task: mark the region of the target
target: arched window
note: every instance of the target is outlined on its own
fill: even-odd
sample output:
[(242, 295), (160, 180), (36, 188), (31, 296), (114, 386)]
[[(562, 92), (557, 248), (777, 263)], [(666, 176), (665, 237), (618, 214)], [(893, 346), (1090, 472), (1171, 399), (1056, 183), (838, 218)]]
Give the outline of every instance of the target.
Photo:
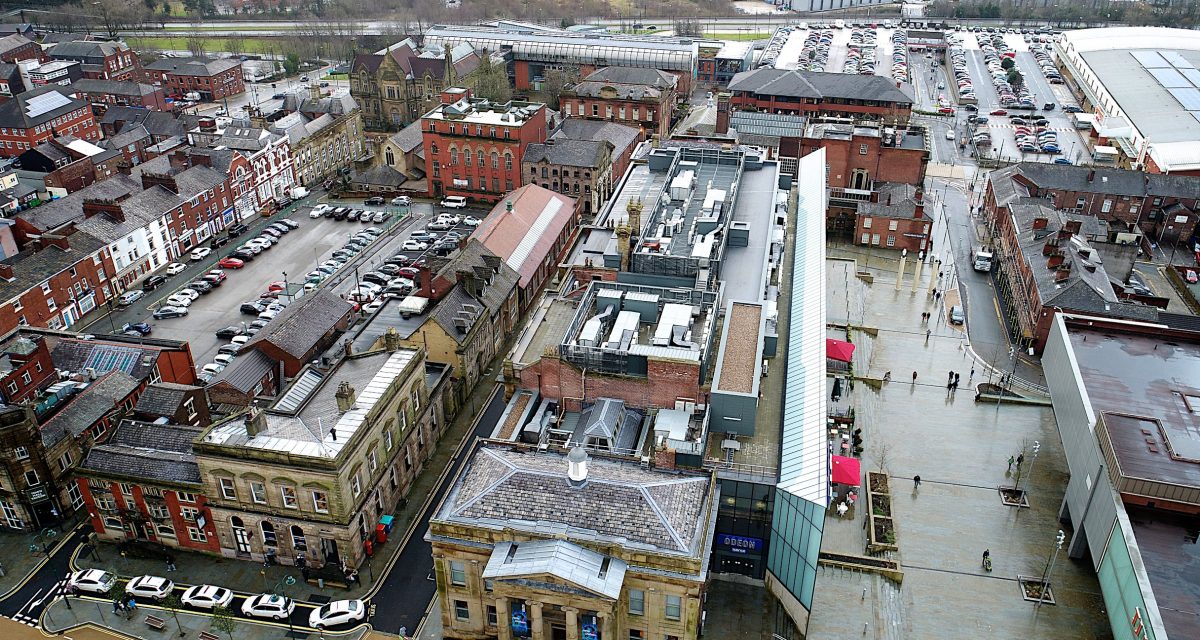
[(468, 166), (472, 165), (472, 152), (469, 146), (464, 149), (464, 164)]
[(297, 525), (292, 525), (290, 530), (291, 532), (293, 549), (299, 553), (305, 552), (308, 550), (304, 533), (301, 527)]
[(498, 153), (494, 150), (490, 153), (491, 159), (491, 169), (497, 169), (499, 165), (498, 164)]
[(483, 149), (481, 148), (478, 153), (478, 165), (481, 169), (485, 167), (485, 161), (486, 155)]
[(452, 146), (449, 151), (450, 155), (450, 165), (457, 165), (459, 162), (459, 154), (457, 148)]
[(439, 150), (438, 146), (436, 142), (432, 142), (434, 143), (431, 143), (431, 148), (430, 150), (431, 154), (436, 156), (439, 152)]
[(507, 150), (504, 155), (505, 163), (505, 170), (512, 170), (513, 166), (512, 156)]
[(394, 166), (395, 162), (394, 154), (391, 148), (387, 148), (385, 152), (385, 157), (386, 163), (390, 166)]
[(268, 521), (264, 520), (259, 523), (262, 531), (263, 545), (270, 547), (277, 547), (277, 540), (275, 530), (273, 524)]

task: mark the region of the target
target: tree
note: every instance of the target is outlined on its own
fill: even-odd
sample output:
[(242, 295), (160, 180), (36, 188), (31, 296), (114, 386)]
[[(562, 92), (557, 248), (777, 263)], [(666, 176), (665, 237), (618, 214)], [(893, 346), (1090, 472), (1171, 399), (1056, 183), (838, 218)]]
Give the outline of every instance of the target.
[(193, 56), (202, 57), (205, 55), (207, 45), (207, 41), (202, 38), (196, 37), (191, 37), (187, 39), (186, 44), (188, 50)]
[(1007, 58), (1007, 57), (1002, 60), (1001, 65), (1002, 69), (1007, 70), (1005, 71), (1012, 69), (1015, 65), (1015, 61), (1011, 58)]
[(227, 608), (218, 606), (213, 610), (211, 626), (214, 630), (225, 633), (229, 638), (229, 640), (233, 639), (232, 632), (236, 630), (237, 624), (236, 619)]
[(170, 612), (175, 620), (181, 637), (185, 635), (178, 617), (178, 611), (182, 608), (183, 604), (178, 595), (172, 592), (161, 600), (159, 604)]
[(1023, 86), (1024, 82), (1022, 74), (1015, 68), (1009, 70), (1006, 78), (1011, 87), (1015, 90), (1019, 89)]
[(572, 67), (554, 68), (545, 71), (541, 90), (548, 106), (555, 110), (560, 109), (559, 102), (561, 94), (565, 87), (579, 81), (579, 69)]
[(300, 63), (300, 56), (294, 52), (286, 54), (283, 65), (286, 75), (294, 75), (299, 71)]
[(100, 25), (110, 38), (116, 38), (120, 31), (141, 26), (148, 14), (145, 4), (138, 4), (124, 0), (97, 0), (91, 3), (91, 7), (88, 13), (99, 19)]
[(512, 97), (512, 88), (504, 65), (493, 64), (489, 53), (485, 51), (481, 53), (481, 63), (475, 71), (476, 79), (474, 90), (475, 95), (500, 103), (508, 102)]
[(699, 20), (694, 18), (681, 18), (673, 21), (673, 28), (676, 36), (697, 37), (702, 37), (702, 30)]

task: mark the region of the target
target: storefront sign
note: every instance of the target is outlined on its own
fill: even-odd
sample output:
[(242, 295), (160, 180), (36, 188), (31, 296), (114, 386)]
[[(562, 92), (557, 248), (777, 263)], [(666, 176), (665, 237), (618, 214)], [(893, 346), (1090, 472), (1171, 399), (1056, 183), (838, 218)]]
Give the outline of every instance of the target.
[(583, 624), (581, 628), (581, 636), (582, 640), (599, 640), (600, 636), (596, 625), (589, 623), (587, 624)]
[(511, 624), (514, 635), (524, 636), (529, 634), (529, 628), (527, 614), (523, 611), (514, 611), (511, 616), (512, 620)]
[(724, 547), (736, 553), (760, 553), (763, 543), (762, 539), (738, 536), (729, 534), (717, 534), (717, 544)]

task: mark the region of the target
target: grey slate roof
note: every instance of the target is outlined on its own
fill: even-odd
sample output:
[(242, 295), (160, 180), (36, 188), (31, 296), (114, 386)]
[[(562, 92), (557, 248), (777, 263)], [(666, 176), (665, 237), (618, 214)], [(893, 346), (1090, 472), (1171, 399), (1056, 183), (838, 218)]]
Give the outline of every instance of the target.
[(423, 134), (420, 127), (421, 125), (419, 119), (390, 137), (393, 143), (406, 153), (423, 146)]
[(911, 219), (915, 217), (917, 204), (915, 198), (917, 188), (913, 185), (898, 183), (883, 183), (878, 187), (879, 201), (860, 203), (859, 208), (860, 215), (879, 217), (905, 219)]
[(140, 140), (145, 140), (146, 144), (150, 143), (150, 134), (144, 125), (138, 124), (138, 125), (126, 127), (119, 133), (112, 137), (105, 140), (103, 144), (111, 149), (121, 149)]
[(67, 42), (61, 42), (53, 46), (48, 52), (51, 58), (55, 59), (82, 60), (98, 61), (103, 58), (129, 48), (124, 43), (107, 41), (71, 41)]
[(612, 84), (643, 85), (660, 89), (674, 88), (678, 83), (678, 78), (673, 74), (656, 69), (618, 66), (611, 66), (599, 69), (583, 78), (583, 82), (595, 82)]
[(224, 383), (243, 393), (250, 393), (254, 388), (267, 374), (276, 368), (276, 361), (260, 351), (252, 349), (243, 352), (228, 366), (216, 375), (208, 384), (209, 388)]
[(78, 437), (116, 407), (123, 400), (137, 389), (140, 382), (122, 371), (116, 369), (97, 379), (72, 399), (41, 427), (41, 434), (44, 445), (49, 448), (67, 436)]
[(407, 177), (402, 173), (391, 167), (384, 164), (380, 164), (371, 167), (366, 170), (359, 173), (353, 178), (352, 182), (356, 184), (363, 184), (376, 186), (397, 187), (407, 181)]
[(627, 566), (623, 560), (613, 558), (563, 540), (533, 540), (521, 542), (501, 542), (496, 545), (484, 569), (483, 578), (487, 580), (518, 579), (533, 576), (550, 575), (590, 592), (614, 600), (620, 597)]
[(284, 309), (275, 320), (255, 336), (247, 345), (254, 346), (267, 341), (294, 358), (307, 358), (325, 335), (334, 329), (352, 310), (352, 304), (323, 287), (297, 300)]
[[(465, 313), (468, 308), (464, 305), (474, 305), (478, 307), (478, 301), (466, 292), (465, 288), (460, 284), (456, 284), (447, 295), (437, 302), (431, 313), (431, 317), (444, 331), (448, 335), (461, 345), (466, 340), (472, 330), (480, 321), (484, 317), (482, 313)], [(465, 325), (460, 329), (456, 324), (456, 320), (465, 320)]]
[(1138, 171), (1100, 167), (1090, 167), (1029, 162), (1024, 162), (991, 173), (990, 177), (999, 201), (1002, 194), (1008, 198), (1018, 195), (1025, 195), (1023, 185), (1012, 186), (1001, 184), (1019, 176), (1044, 190), (1050, 189), (1129, 196), (1161, 196), (1188, 199), (1200, 199), (1200, 179), (1191, 176), (1156, 174), (1151, 174)]
[(158, 382), (147, 386), (140, 396), (134, 410), (140, 413), (162, 416), (171, 416), (176, 414), (190, 393), (196, 391), (200, 387), (166, 382)]
[(747, 92), (759, 95), (808, 98), (833, 98), (911, 104), (915, 101), (910, 93), (895, 86), (892, 80), (875, 75), (828, 73), (766, 68), (737, 73), (730, 82), (728, 89), (733, 92)]
[(199, 57), (190, 57), (186, 58), (163, 58), (144, 67), (148, 70), (163, 71), (177, 75), (206, 77), (215, 75), (232, 68), (240, 68), (241, 64), (237, 59), (218, 59)]
[(131, 126), (141, 124), (158, 140), (173, 137), (184, 137), (193, 124), (190, 120), (190, 116), (182, 116), (178, 118), (171, 113), (124, 106), (110, 106), (99, 122), (103, 125), (113, 125), (119, 122), (125, 123), (119, 131)]
[(143, 83), (100, 79), (83, 78), (72, 83), (71, 87), (77, 91), (92, 93), (101, 93), (125, 96), (142, 96), (151, 94), (160, 89), (152, 85)]
[(621, 156), (626, 149), (635, 144), (642, 133), (637, 128), (617, 123), (569, 117), (563, 119), (552, 137), (555, 141), (572, 140), (609, 141), (613, 146), (613, 157)]
[(51, 231), (63, 225), (83, 218), (83, 200), (90, 199), (115, 200), (141, 190), (141, 184), (127, 176), (120, 174), (90, 185), (63, 198), (57, 199), (37, 207), (19, 212), (14, 216), (42, 231)]
[(69, 252), (52, 245), (48, 246), (39, 251), (25, 250), (1, 261), (13, 267), (15, 278), (11, 281), (0, 280), (0, 301), (6, 301), (43, 282), (58, 273), (85, 259), (105, 245), (103, 241), (84, 231), (78, 231), (68, 236)]
[(572, 486), (567, 477), (567, 456), (557, 451), (538, 451), (528, 448), (485, 443), (478, 447), (452, 487), (435, 518), (442, 521), (491, 528), (508, 528), (542, 537), (561, 536), (568, 540), (583, 540), (663, 553), (697, 557), (703, 553), (713, 485), (711, 476), (646, 468), (636, 463), (593, 456), (587, 463), (588, 475), (583, 486)]
[(14, 33), (0, 38), (0, 54), (6, 53), (33, 42), (33, 41), (18, 33)]
[(0, 104), (0, 126), (10, 128), (29, 128), (49, 122), (58, 117), (80, 108), (91, 108), (86, 102), (73, 98), (68, 97), (63, 105), (39, 114), (33, 118), (28, 113), (28, 103), (30, 99), (52, 92), (58, 92), (64, 94), (72, 92), (69, 88), (58, 85), (49, 85), (32, 89), (11, 98)]
[(462, 249), (453, 254), (448, 262), (440, 268), (436, 269), (436, 276), (451, 281), (457, 281), (457, 271), (472, 270), (479, 279), (491, 279), (491, 283), (483, 287), (481, 303), (493, 314), (500, 309), (508, 298), (519, 279), (519, 274), (505, 264), (503, 259), (493, 253), (480, 241), (472, 237), (467, 242)]
[(554, 165), (589, 168), (600, 168), (604, 162), (606, 148), (611, 155), (612, 143), (607, 141), (575, 140), (564, 139), (554, 140), (552, 144), (537, 143), (529, 145), (521, 162), (545, 162)]
[(192, 443), (204, 430), (200, 427), (156, 424), (145, 422), (128, 420), (122, 422), (107, 442), (91, 449), (80, 468), (125, 477), (148, 480), (150, 484), (161, 482), (201, 485), (201, 477), (192, 449)]

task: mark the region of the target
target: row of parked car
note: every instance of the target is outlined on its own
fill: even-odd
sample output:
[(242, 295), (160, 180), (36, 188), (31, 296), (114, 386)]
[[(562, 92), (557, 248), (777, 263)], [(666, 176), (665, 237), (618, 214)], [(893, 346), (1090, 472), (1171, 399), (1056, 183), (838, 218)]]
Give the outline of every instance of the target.
[(893, 50), (892, 55), (892, 75), (894, 80), (898, 82), (909, 82), (908, 60), (907, 33), (903, 30), (899, 29), (893, 32), (892, 37)]
[(338, 207), (326, 204), (319, 204), (312, 209), (309, 214), (310, 218), (330, 218), (340, 221), (344, 220), (352, 222), (373, 223), (383, 223), (392, 215), (386, 211), (371, 211), (346, 207)]
[[(352, 599), (330, 602), (313, 610), (309, 617), (309, 627), (321, 629), (365, 620), (366, 608), (363, 600)], [(295, 601), (282, 595), (265, 593), (244, 598), (241, 608), (242, 614), (248, 617), (276, 620), (282, 620), (291, 616), (295, 608)], [(210, 585), (197, 585), (185, 589), (179, 598), (185, 606), (211, 611), (219, 607), (228, 608), (235, 595), (231, 589)], [(108, 596), (120, 580), (113, 573), (98, 569), (86, 569), (73, 572), (67, 584), (74, 592)], [(161, 602), (176, 589), (173, 581), (159, 576), (145, 575), (132, 578), (125, 584), (125, 594), (144, 601)]]
[(967, 64), (967, 53), (960, 40), (957, 36), (949, 37), (948, 58), (957, 88), (960, 101), (977, 101), (977, 96)]

